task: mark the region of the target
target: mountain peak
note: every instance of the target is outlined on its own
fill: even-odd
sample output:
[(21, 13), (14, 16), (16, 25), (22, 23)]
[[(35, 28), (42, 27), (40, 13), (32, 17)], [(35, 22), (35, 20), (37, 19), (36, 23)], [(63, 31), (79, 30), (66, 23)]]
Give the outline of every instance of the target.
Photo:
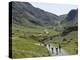
[(78, 17), (78, 9), (72, 9), (68, 14), (66, 18), (68, 19), (66, 20), (73, 20), (77, 15)]

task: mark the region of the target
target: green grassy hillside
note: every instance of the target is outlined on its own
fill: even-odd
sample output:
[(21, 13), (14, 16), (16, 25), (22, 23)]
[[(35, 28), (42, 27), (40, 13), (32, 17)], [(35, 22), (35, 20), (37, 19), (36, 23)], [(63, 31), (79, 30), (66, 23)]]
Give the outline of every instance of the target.
[(73, 31), (64, 36), (60, 36), (54, 37), (52, 41), (51, 41), (53, 45), (54, 46), (58, 47), (59, 45), (60, 44), (62, 48), (66, 50), (70, 55), (75, 54), (79, 53), (78, 52), (78, 39), (77, 34), (78, 36), (77, 32), (78, 33), (77, 31)]
[(40, 44), (40, 42), (33, 40), (35, 39), (30, 38), (31, 35), (36, 34), (37, 34), (39, 30), (34, 29), (36, 30), (35, 32), (33, 28), (32, 30), (29, 28), (22, 29), (20, 28), (15, 28), (13, 27), (12, 33), (13, 31), (12, 36), (12, 57), (15, 58), (20, 58), (29, 57), (27, 58), (34, 57), (38, 57), (45, 56), (49, 56), (49, 54), (47, 48), (43, 47), (39, 45), (35, 45), (37, 44), (35, 43)]

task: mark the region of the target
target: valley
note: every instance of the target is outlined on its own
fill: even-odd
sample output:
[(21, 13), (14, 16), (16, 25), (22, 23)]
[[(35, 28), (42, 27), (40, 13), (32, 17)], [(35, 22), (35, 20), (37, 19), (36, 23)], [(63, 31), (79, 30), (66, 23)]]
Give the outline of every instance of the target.
[[(11, 34), (9, 38), (11, 38), (10, 42), (9, 42), (12, 47), (12, 49), (10, 47), (9, 50), (10, 51), (12, 50), (12, 56), (10, 57), (15, 58), (23, 58), (40, 57), (57, 56), (71, 55), (75, 55), (78, 54), (78, 14), (77, 16), (78, 12), (78, 9), (72, 9), (68, 14), (64, 14), (60, 16), (57, 16), (57, 15), (43, 10), (39, 8), (37, 8), (31, 5), (30, 3), (26, 2), (10, 2), (12, 10), (10, 13), (12, 13), (12, 20), (9, 20), (12, 22), (11, 27), (12, 29)], [(59, 51), (61, 48), (61, 52), (57, 53), (58, 49)], [(52, 52), (55, 51), (54, 53)], [(57, 54), (54, 54), (55, 53)]]

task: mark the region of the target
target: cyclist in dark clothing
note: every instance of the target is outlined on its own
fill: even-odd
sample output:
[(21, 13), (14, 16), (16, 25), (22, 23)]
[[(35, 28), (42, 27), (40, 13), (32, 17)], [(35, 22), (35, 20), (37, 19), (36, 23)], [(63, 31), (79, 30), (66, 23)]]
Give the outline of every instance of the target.
[(48, 45), (49, 47), (50, 50), (50, 44)]
[(58, 48), (56, 48), (56, 55), (58, 55)]
[(52, 50), (52, 54), (53, 52), (53, 48), (51, 48)]
[(59, 52), (61, 52), (61, 45), (59, 43)]

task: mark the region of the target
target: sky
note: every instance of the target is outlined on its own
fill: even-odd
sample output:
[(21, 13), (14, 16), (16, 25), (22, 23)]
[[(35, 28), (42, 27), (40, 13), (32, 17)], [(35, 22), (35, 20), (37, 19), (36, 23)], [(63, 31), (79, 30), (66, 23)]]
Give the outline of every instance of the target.
[(52, 13), (57, 15), (61, 15), (69, 13), (69, 11), (73, 9), (77, 9), (77, 5), (64, 4), (58, 4), (48, 3), (44, 3), (34, 2), (30, 2), (33, 6), (44, 10)]

